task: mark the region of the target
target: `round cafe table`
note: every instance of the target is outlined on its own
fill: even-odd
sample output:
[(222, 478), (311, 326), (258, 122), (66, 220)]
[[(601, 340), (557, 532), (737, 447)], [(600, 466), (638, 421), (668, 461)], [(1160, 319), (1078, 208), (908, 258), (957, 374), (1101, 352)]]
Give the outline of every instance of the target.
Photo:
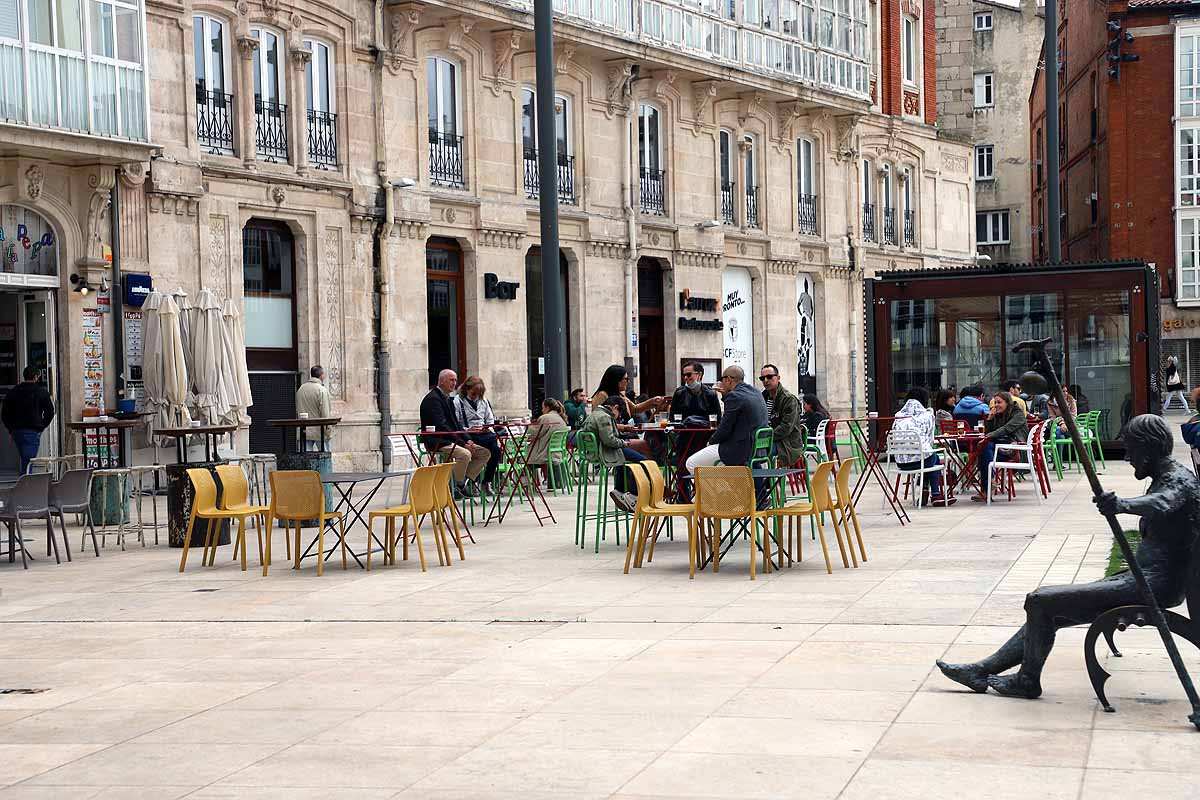
[[(126, 434), (132, 429), (143, 425), (141, 418), (90, 417), (77, 421), (67, 421), (67, 427), (80, 435), (81, 443), (80, 451), (85, 457), (85, 466), (94, 469), (112, 469), (127, 466), (128, 462), (126, 442)], [(128, 511), (127, 498), (123, 497), (121, 480), (115, 476), (96, 476), (92, 482), (90, 503), (92, 518), (95, 524), (107, 525), (128, 522)], [(95, 435), (95, 452), (89, 452), (88, 435)]]
[[(276, 468), (280, 470), (311, 470), (317, 472), (324, 477), (332, 474), (332, 459), (327, 447), (329, 437), (328, 429), (340, 423), (341, 417), (329, 418), (284, 418), (267, 420), (268, 425), (281, 431), (281, 450), (277, 451)], [(305, 430), (314, 427), (319, 428), (319, 449), (315, 451), (306, 450)], [(324, 488), (326, 511), (333, 511), (335, 500), (333, 486), (327, 483)], [(313, 527), (319, 523), (315, 518), (301, 523), (303, 527)]]
[[(171, 547), (182, 547), (190, 515), (193, 494), (190, 481), (186, 475), (188, 469), (206, 469), (211, 473), (218, 487), (218, 499), (221, 491), (215, 468), (225, 462), (218, 457), (218, 446), (220, 438), (237, 429), (236, 424), (220, 424), (156, 429), (153, 434), (176, 439), (177, 464), (166, 464), (167, 489), (168, 539)], [(204, 460), (190, 461), (186, 440), (193, 435), (202, 437), (204, 445)], [(198, 525), (192, 530), (191, 547), (203, 546), (205, 527)], [(224, 520), (218, 523), (219, 544), (229, 544), (229, 522)]]

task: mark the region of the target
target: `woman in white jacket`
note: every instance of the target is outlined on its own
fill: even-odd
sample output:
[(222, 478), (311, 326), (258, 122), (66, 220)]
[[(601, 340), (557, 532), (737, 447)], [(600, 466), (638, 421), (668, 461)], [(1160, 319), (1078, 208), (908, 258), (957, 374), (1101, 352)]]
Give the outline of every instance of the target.
[[(937, 424), (933, 410), (929, 408), (929, 392), (923, 388), (915, 387), (908, 390), (906, 402), (894, 420), (892, 428), (893, 432), (908, 431), (916, 433), (921, 445), (922, 456), (896, 454), (895, 460), (900, 470), (912, 471), (922, 467), (929, 468), (939, 465), (941, 461), (934, 448), (937, 431)], [(928, 481), (930, 497), (934, 504), (951, 505), (956, 502), (956, 498), (947, 498), (942, 491), (942, 471), (928, 472)]]
[(455, 411), (459, 418), (459, 422), (472, 441), (490, 451), (490, 457), (482, 476), (482, 481), (485, 486), (492, 485), (502, 457), (502, 453), (497, 436), (493, 429), (496, 421), (490, 402), (485, 398), (486, 386), (479, 376), (470, 376), (464, 382), (454, 398)]

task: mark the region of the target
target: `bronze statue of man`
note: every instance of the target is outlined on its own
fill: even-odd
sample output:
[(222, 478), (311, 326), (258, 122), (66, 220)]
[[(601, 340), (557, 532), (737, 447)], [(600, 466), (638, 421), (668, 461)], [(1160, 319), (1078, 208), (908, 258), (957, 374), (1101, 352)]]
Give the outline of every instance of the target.
[[(1141, 540), (1135, 557), (1160, 607), (1166, 610), (1184, 602), (1189, 581), (1200, 580), (1200, 575), (1189, 575), (1189, 563), (1200, 533), (1200, 482), (1192, 471), (1171, 458), (1174, 442), (1172, 431), (1160, 416), (1148, 414), (1131, 419), (1121, 435), (1126, 447), (1126, 460), (1133, 465), (1137, 479), (1153, 479), (1146, 495), (1123, 500), (1110, 491), (1094, 499), (1102, 513), (1139, 515)], [(1128, 570), (1092, 583), (1042, 587), (1026, 595), (1026, 624), (995, 653), (973, 664), (949, 664), (940, 660), (936, 663), (946, 677), (982, 694), (990, 687), (1001, 695), (1033, 699), (1042, 693), (1040, 677), (1059, 628), (1092, 623), (1100, 614), (1117, 607), (1143, 603), (1134, 579)], [(1015, 674), (1002, 674), (1019, 666)]]

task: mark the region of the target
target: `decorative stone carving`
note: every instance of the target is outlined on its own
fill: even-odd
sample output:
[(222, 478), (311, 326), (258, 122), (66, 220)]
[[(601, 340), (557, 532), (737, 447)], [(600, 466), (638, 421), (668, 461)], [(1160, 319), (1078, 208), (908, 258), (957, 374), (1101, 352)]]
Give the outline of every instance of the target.
[(393, 225), (391, 236), (398, 238), (404, 238), (422, 240), (426, 238), (426, 233), (427, 223), (419, 220), (396, 220)]
[(457, 217), (457, 211), (453, 208), (445, 208), (443, 212), (443, 217), (446, 222), (452, 224), (456, 221)]
[(902, 13), (920, 21), (922, 13), (922, 3), (918, 0), (902, 0), (901, 5)]
[(835, 117), (834, 155), (836, 160), (843, 162), (852, 160), (857, 153), (854, 140), (856, 128), (863, 115), (857, 114), (848, 114)]
[(25, 172), (26, 183), (25, 192), (27, 198), (32, 201), (37, 201), (40, 197), (44, 186), (45, 172), (36, 164), (32, 164)]
[(287, 193), (285, 188), (281, 185), (275, 185), (270, 188), (269, 193), (271, 200), (277, 205), (281, 205), (287, 200)]
[(608, 113), (610, 117), (619, 108), (623, 107), (623, 92), (628, 80), (632, 77), (633, 60), (621, 59), (607, 62), (607, 76), (608, 84), (607, 91)]
[(967, 172), (968, 168), (968, 158), (964, 155), (949, 153), (942, 153), (942, 166), (945, 171), (955, 173), (963, 174)]
[(621, 242), (595, 241), (589, 241), (587, 244), (587, 256), (595, 258), (622, 259), (626, 256), (627, 249), (625, 244)]
[(460, 54), (465, 52), (464, 43), (475, 24), (475, 19), (464, 16), (458, 16), (445, 21), (444, 25), (447, 32), (447, 49)]
[(747, 243), (743, 242), (739, 242), (736, 249), (739, 255), (746, 255), (748, 251)]
[(692, 83), (692, 94), (694, 117), (694, 129), (698, 134), (706, 120), (708, 111), (716, 99), (720, 82), (715, 80)]
[(663, 100), (667, 100), (677, 80), (677, 73), (671, 70), (667, 70), (661, 74), (655, 83), (654, 94)]
[(478, 233), (479, 244), (484, 247), (507, 249), (520, 249), (523, 236), (523, 232), (514, 230), (496, 229), (481, 229)]
[(920, 112), (920, 102), (919, 93), (905, 90), (903, 94), (903, 111), (905, 115), (914, 116), (919, 116)]
[(351, 232), (355, 234), (373, 234), (378, 221), (375, 217), (369, 214), (363, 214), (355, 213), (351, 215)]
[(765, 110), (764, 99), (762, 94), (758, 92), (750, 92), (739, 95), (738, 116), (739, 124), (744, 127), (749, 120), (757, 116), (761, 116)]
[(797, 261), (787, 260), (770, 260), (768, 263), (768, 272), (781, 275), (794, 275), (798, 272), (799, 264)]
[(503, 81), (509, 81), (512, 77), (512, 62), (521, 45), (522, 31), (513, 29), (495, 32), (492, 37), (494, 82), (498, 85)]
[(236, 41), (239, 54), (242, 58), (248, 60), (253, 57), (254, 52), (258, 49), (259, 41), (253, 37), (247, 35), (245, 36), (239, 36)]
[(328, 228), (322, 242), (321, 259), (318, 269), (321, 301), (319, 307), (322, 345), (321, 350), (321, 362), (326, 371), (326, 384), (331, 396), (341, 399), (345, 397), (343, 380), (345, 347), (343, 306), (344, 290), (342, 255), (342, 231), (338, 228)]
[(679, 265), (684, 266), (715, 269), (722, 267), (723, 254), (704, 251), (678, 251), (676, 255), (676, 260)]
[(420, 5), (410, 4), (393, 9), (390, 16), (389, 25), (388, 47), (390, 52), (389, 68), (394, 74), (398, 72), (404, 62), (416, 58), (409, 53), (408, 42), (413, 32), (420, 20)]
[[(211, 276), (218, 276), (226, 274), (228, 270), (227, 221), (225, 217), (214, 215), (209, 217), (209, 235), (208, 262), (206, 266), (206, 275)], [(216, 284), (206, 282), (206, 285), (216, 285)]]
[(103, 244), (102, 237), (107, 215), (105, 213), (111, 200), (111, 191), (115, 184), (116, 175), (114, 170), (105, 167), (101, 167), (89, 175), (88, 183), (93, 192), (89, 200), (86, 234), (88, 238), (86, 252), (88, 258), (103, 259)]
[(148, 213), (174, 214), (174, 215), (195, 217), (198, 213), (198, 199), (194, 197), (167, 193), (148, 192), (146, 196)]
[(781, 137), (788, 140), (794, 138), (794, 127), (799, 118), (806, 114), (806, 104), (800, 101), (790, 101), (776, 104), (779, 114), (778, 130)]
[(556, 74), (563, 75), (567, 74), (576, 52), (576, 45), (569, 42), (563, 42), (555, 46), (555, 68)]
[(267, 20), (271, 22), (275, 22), (280, 9), (280, 0), (262, 0), (263, 12)]

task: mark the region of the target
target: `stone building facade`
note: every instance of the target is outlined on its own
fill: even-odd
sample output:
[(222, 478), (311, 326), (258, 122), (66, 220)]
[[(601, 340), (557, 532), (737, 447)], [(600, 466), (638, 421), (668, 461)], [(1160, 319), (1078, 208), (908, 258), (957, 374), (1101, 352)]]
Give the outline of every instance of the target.
[[(118, 270), (148, 275), (161, 292), (210, 290), (242, 307), (255, 404), (240, 446), (271, 447), (262, 420), (288, 411), (298, 374), (321, 362), (341, 422), (334, 445), (337, 467), (378, 463), (381, 422), (407, 430), (437, 368), (482, 375), (498, 414), (525, 414), (540, 389), (541, 318), (535, 133), (527, 129), (534, 69), (531, 5), (523, 0), (389, 3), (381, 1), (114, 2), (141, 23), (143, 59), (116, 66), (155, 78), (144, 93), (145, 129), (117, 114), (120, 130), (64, 131), (44, 120), (10, 119), (0, 129), (0, 202), (45, 221), (59, 246), (57, 271), (41, 290), (54, 296), (60, 401), (77, 418), (92, 367), (83, 364), (83, 330), (98, 297), (71, 292), (70, 273), (99, 287), (115, 235), (104, 210), (110, 188), (119, 187)], [(969, 262), (974, 250), (970, 148), (938, 135), (931, 3), (890, 0), (746, 0), (685, 6), (672, 0), (560, 0), (555, 19), (561, 251), (568, 311), (571, 384), (591, 389), (608, 363), (630, 363), (639, 390), (672, 390), (683, 358), (721, 364), (776, 362), (793, 387), (815, 388), (835, 411), (862, 397), (862, 278), (873, 271)], [(113, 320), (103, 314), (105, 406), (115, 399)]]
[(997, 263), (1022, 263), (1034, 260), (1029, 231), (1034, 223), (1029, 185), (1032, 161), (1027, 142), (1030, 126), (1029, 93), (1040, 62), (1044, 23), (1042, 0), (939, 0), (937, 21), (938, 105), (939, 128), (946, 134), (959, 137), (974, 146), (973, 173), (975, 182), (977, 250)]

